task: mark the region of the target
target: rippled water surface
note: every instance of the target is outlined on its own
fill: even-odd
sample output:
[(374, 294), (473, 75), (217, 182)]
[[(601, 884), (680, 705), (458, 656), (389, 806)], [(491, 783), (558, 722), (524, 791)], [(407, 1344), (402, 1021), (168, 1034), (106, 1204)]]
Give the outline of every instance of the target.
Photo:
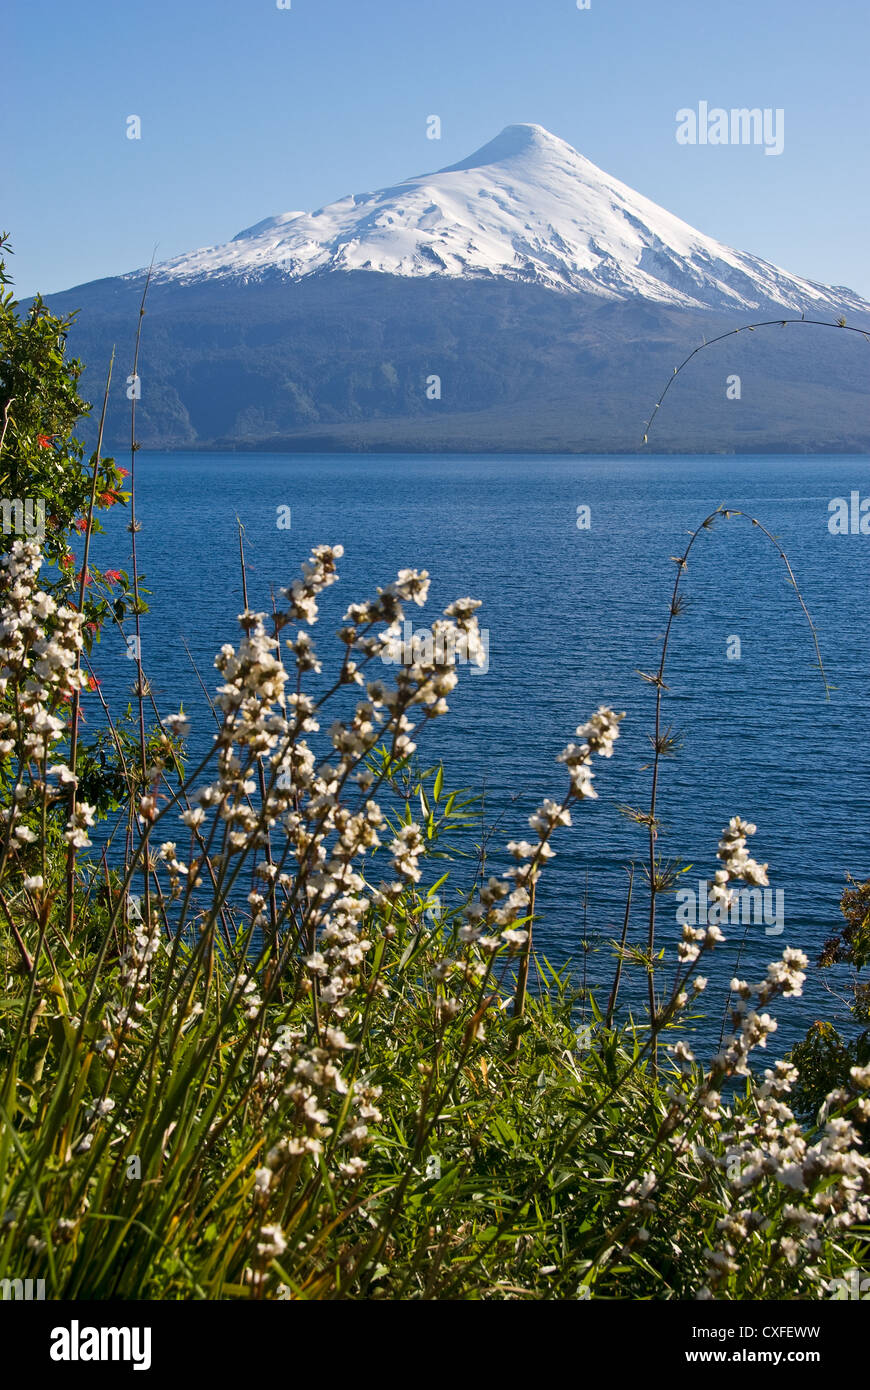
[[(524, 820), (543, 795), (560, 797), (566, 782), (553, 757), (600, 702), (628, 712), (613, 760), (596, 762), (599, 801), (579, 807), (540, 888), (538, 943), (555, 963), (572, 957), (580, 973), (583, 938), (591, 943), (588, 974), (606, 990), (612, 970), (611, 940), (622, 924), (627, 862), (645, 858), (644, 834), (619, 808), (648, 804), (654, 691), (636, 672), (657, 667), (678, 554), (699, 522), (720, 502), (758, 517), (786, 550), (817, 632), (832, 695), (826, 700), (810, 630), (777, 550), (745, 520), (722, 521), (698, 539), (686, 577), (687, 609), (674, 626), (664, 718), (680, 737), (679, 755), (663, 767), (661, 853), (692, 865), (686, 884), (712, 875), (719, 830), (735, 812), (758, 823), (753, 852), (771, 865), (771, 885), (783, 892), (782, 930), (732, 928), (710, 975), (708, 1031), (718, 1032), (723, 990), (744, 934), (742, 973), (752, 974), (788, 944), (814, 955), (837, 924), (844, 874), (870, 875), (870, 789), (867, 754), (870, 713), (869, 536), (830, 534), (827, 505), (834, 497), (870, 496), (870, 464), (866, 458), (822, 458), (208, 455), (140, 453), (136, 459), (140, 562), (153, 595), (143, 631), (143, 657), (162, 709), (169, 713), (182, 697), (195, 723), (194, 749), (205, 746), (213, 727), (182, 636), (211, 688), (213, 655), (223, 641), (236, 641), (241, 598), (236, 516), (245, 524), (251, 606), (269, 610), (271, 589), (288, 584), (312, 544), (342, 542), (341, 582), (327, 594), (315, 633), (323, 657), (346, 604), (371, 593), (403, 566), (426, 567), (434, 578), (427, 616), (465, 593), (481, 599), (480, 623), (489, 635), (489, 671), (463, 673), (448, 717), (429, 729), (420, 756), (444, 758), (446, 785), (485, 787), (488, 819), (501, 819), (501, 838), (529, 834)], [(781, 1044), (839, 1006), (814, 973), (803, 1000), (780, 1005)], [(127, 702), (132, 670), (115, 633), (96, 656), (107, 696)], [(128, 568), (130, 538), (120, 508), (97, 543), (96, 564)], [(660, 905), (660, 942), (672, 963), (679, 930), (673, 899)], [(626, 1006), (643, 1000), (644, 976), (630, 969), (622, 993)], [(630, 938), (643, 939), (645, 897), (639, 876)], [(291, 507), (291, 530), (276, 526), (279, 507)], [(589, 529), (577, 529), (578, 506), (592, 509)]]

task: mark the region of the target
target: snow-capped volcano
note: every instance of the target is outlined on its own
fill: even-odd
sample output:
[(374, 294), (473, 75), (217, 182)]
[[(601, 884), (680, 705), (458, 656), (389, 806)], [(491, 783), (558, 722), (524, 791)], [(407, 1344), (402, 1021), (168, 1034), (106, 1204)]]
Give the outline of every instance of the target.
[[(804, 318), (870, 330), (870, 305), (848, 289), (815, 284), (707, 237), (612, 177), (538, 125), (512, 125), (470, 158), (372, 193), (347, 196), (315, 212), (290, 211), (254, 224), (224, 245), (207, 248), (155, 266), (140, 362), (144, 391), (136, 422), (144, 446), (449, 452), (514, 450), (603, 453), (636, 450), (650, 409), (676, 365), (703, 341), (717, 344), (696, 357), (657, 418), (658, 443), (667, 450), (867, 452), (866, 354), (858, 336), (812, 326), (730, 335), (747, 321)], [(99, 369), (137, 321), (147, 272), (94, 281), (50, 296), (52, 312), (75, 316), (70, 350), (94, 368), (93, 398), (100, 399)], [(130, 433), (124, 374), (110, 396), (105, 438), (118, 441)], [(739, 404), (725, 391), (734, 374), (744, 382)]]
[(155, 270), (155, 281), (185, 283), (228, 276), (243, 282), (279, 275), (294, 280), (324, 272), (363, 271), (406, 277), (495, 278), (616, 300), (639, 298), (680, 307), (751, 310), (773, 305), (791, 310), (835, 312), (868, 306), (852, 291), (815, 284), (709, 238), (611, 176), (539, 125), (508, 125), (499, 136), (462, 162), (372, 193), (349, 195), (313, 213), (289, 212), (262, 221), (221, 246), (206, 248), (161, 264)]

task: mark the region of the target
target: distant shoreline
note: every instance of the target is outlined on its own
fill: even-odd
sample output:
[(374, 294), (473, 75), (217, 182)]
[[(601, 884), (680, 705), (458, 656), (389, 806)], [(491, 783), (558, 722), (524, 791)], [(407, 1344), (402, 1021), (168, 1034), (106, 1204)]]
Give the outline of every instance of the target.
[[(274, 444), (140, 444), (138, 453), (208, 454), (280, 454), (319, 455), (330, 457), (401, 455), (425, 458), (441, 456), (461, 457), (502, 456), (555, 458), (560, 457), (593, 458), (693, 458), (702, 457), (745, 458), (760, 455), (771, 458), (800, 458), (814, 459), (833, 457), (870, 458), (870, 451), (858, 451), (847, 448), (808, 449), (755, 447), (742, 450), (730, 449), (664, 450), (598, 449), (588, 448), (572, 450), (560, 449), (488, 447), (458, 448), (439, 446), (423, 449), (385, 443), (363, 448), (319, 448), (312, 443), (279, 441)], [(131, 448), (127, 441), (104, 444), (103, 455), (118, 456)]]

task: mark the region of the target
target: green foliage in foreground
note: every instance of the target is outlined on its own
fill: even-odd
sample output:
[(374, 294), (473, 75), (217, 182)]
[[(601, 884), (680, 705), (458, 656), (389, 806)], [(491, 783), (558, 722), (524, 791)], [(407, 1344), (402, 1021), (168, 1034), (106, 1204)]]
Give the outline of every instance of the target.
[[(702, 1069), (677, 1055), (653, 1078), (643, 1034), (606, 1030), (597, 1014), (591, 1028), (576, 1030), (566, 983), (541, 963), (548, 988), (529, 1002), (523, 1023), (514, 1023), (491, 973), (448, 993), (446, 961), (461, 960), (455, 927), (426, 914), (427, 900), (411, 890), (365, 929), (365, 951), (340, 1031), (317, 1030), (313, 977), (300, 960), (274, 977), (272, 951), (250, 977), (240, 953), (220, 952), (209, 933), (187, 943), (123, 931), (120, 945), (106, 910), (92, 909), (104, 936), (91, 950), (56, 940), (53, 968), (29, 979), (6, 953), (0, 1027), (5, 1077), (0, 1145), (0, 1270), (10, 1277), (45, 1277), (50, 1297), (133, 1298), (578, 1298), (685, 1298), (711, 1286), (719, 1297), (822, 1297), (862, 1259), (866, 1235), (844, 1223), (843, 1180), (861, 1185), (862, 1162), (831, 1128), (806, 1136), (800, 1191), (784, 1150), (797, 1151), (783, 1100), (748, 1081), (731, 1106), (723, 1108)], [(453, 1018), (438, 1002), (463, 998)], [(806, 1238), (816, 1220), (818, 1249)], [(36, 953), (36, 924), (26, 944)]]

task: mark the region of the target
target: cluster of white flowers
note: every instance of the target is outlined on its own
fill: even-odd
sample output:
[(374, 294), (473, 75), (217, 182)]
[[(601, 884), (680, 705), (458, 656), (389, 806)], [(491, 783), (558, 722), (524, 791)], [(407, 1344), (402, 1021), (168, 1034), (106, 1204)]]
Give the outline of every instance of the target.
[(338, 580), (335, 563), (344, 553), (342, 546), (319, 545), (315, 547), (308, 561), (302, 563), (302, 579), (297, 579), (283, 593), (290, 603), (286, 618), (302, 623), (311, 624), (317, 621), (318, 613), (317, 596)]
[[(37, 578), (41, 562), (41, 550), (35, 543), (15, 540), (9, 553), (0, 557), (0, 677), (3, 691), (11, 677), (31, 710), (53, 704), (58, 697), (70, 696), (87, 685), (87, 678), (77, 670), (79, 653), (82, 647), (83, 616), (69, 607), (57, 605), (52, 597), (38, 589)], [(44, 740), (34, 740), (34, 756), (40, 756)]]
[[(86, 1153), (90, 1150), (97, 1135), (97, 1126), (115, 1110), (115, 1101), (110, 1096), (88, 1103), (84, 1108), (84, 1119), (86, 1127), (77, 1140), (72, 1151), (77, 1154)], [(113, 1131), (116, 1135), (125, 1131), (125, 1127), (115, 1119), (113, 1123)]]
[(631, 1210), (638, 1209), (647, 1212), (655, 1210), (655, 1202), (651, 1195), (655, 1190), (657, 1183), (656, 1175), (652, 1172), (647, 1172), (639, 1179), (633, 1179), (626, 1185), (623, 1196), (618, 1203), (620, 1207)]
[[(756, 886), (768, 885), (767, 864), (760, 865), (748, 855), (747, 840), (756, 833), (757, 826), (733, 816), (722, 834), (716, 855), (723, 863), (724, 868), (715, 875), (715, 884), (722, 888), (731, 878), (739, 879)], [(724, 906), (730, 906), (730, 898), (726, 895), (719, 898)], [(716, 901), (718, 896), (711, 892), (711, 900)]]
[(417, 883), (421, 877), (420, 858), (425, 853), (426, 843), (422, 829), (413, 822), (402, 827), (398, 832), (390, 847), (394, 870), (405, 879)]
[(698, 959), (702, 951), (711, 949), (725, 940), (724, 935), (716, 924), (695, 928), (688, 923), (683, 925), (682, 938), (677, 947), (678, 958), (685, 963), (691, 963)]
[[(262, 706), (281, 700), (287, 675), (280, 661), (274, 654), (278, 646), (277, 640), (267, 637), (264, 625), (265, 614), (246, 611), (237, 619), (246, 633), (237, 650), (229, 644), (224, 645), (214, 663), (224, 678), (224, 685), (217, 688), (216, 703), (228, 716), (223, 737), (257, 749), (263, 732), (260, 725)], [(271, 746), (267, 740), (262, 746)]]
[[(36, 836), (22, 819), (35, 800), (58, 798), (77, 782), (73, 772), (62, 763), (47, 767), (52, 746), (68, 732), (68, 721), (58, 715), (61, 705), (87, 686), (87, 676), (79, 669), (84, 616), (66, 605), (59, 605), (37, 586), (42, 552), (37, 544), (16, 539), (8, 553), (0, 557), (0, 694), (5, 693), (11, 681), (17, 693), (14, 707), (0, 713), (0, 755), (18, 754), (22, 767), (35, 764), (36, 775), (18, 787), (10, 808), (0, 811), (0, 820), (11, 825), (9, 843), (16, 848), (35, 842)], [(94, 823), (93, 807), (81, 802), (66, 827), (65, 838), (75, 848), (90, 846), (87, 830)]]
[[(358, 1179), (367, 1169), (360, 1153), (371, 1141), (368, 1125), (383, 1118), (376, 1104), (382, 1089), (370, 1083), (356, 1080), (351, 1089), (341, 1071), (342, 1056), (356, 1050), (342, 1029), (329, 1025), (321, 1028), (321, 1041), (313, 1045), (305, 1043), (305, 1034), (285, 1026), (279, 1029), (274, 1041), (264, 1040), (260, 1046), (259, 1088), (268, 1109), (280, 1112), (287, 1134), (267, 1151), (264, 1164), (255, 1172), (253, 1189), (255, 1197), (267, 1194), (276, 1178), (289, 1164), (306, 1155), (320, 1159), (326, 1142), (332, 1137), (350, 1150), (350, 1157), (337, 1162), (337, 1175), (349, 1181)], [(350, 1089), (343, 1127), (338, 1134), (330, 1121), (332, 1102), (337, 1097), (340, 1110)], [(321, 977), (327, 966), (318, 952), (308, 963), (309, 971)]]
[(714, 1061), (714, 1067), (726, 1075), (750, 1075), (749, 1054), (757, 1047), (764, 1047), (768, 1036), (777, 1030), (777, 1022), (767, 1012), (759, 1013), (752, 1005), (751, 1000), (756, 997), (760, 1005), (767, 1004), (774, 996), (796, 997), (801, 995), (809, 958), (797, 948), (786, 948), (780, 960), (769, 965), (766, 979), (754, 986), (738, 978), (732, 979), (730, 987), (732, 996), (732, 1018), (738, 1026)]
[(257, 1246), (257, 1254), (262, 1260), (267, 1261), (278, 1257), (286, 1250), (287, 1244), (286, 1239), (278, 1225), (272, 1224), (263, 1226), (260, 1231), (260, 1240)]
[[(716, 871), (709, 893), (709, 902), (726, 911), (732, 906), (734, 892), (727, 885), (733, 880), (741, 880), (757, 886), (768, 885), (767, 864), (760, 865), (750, 857), (747, 848), (747, 839), (756, 833), (757, 826), (733, 816), (721, 836), (716, 856), (723, 862), (723, 868)], [(687, 923), (683, 925), (682, 940), (678, 946), (678, 959), (687, 964), (697, 960), (702, 952), (711, 949), (726, 939), (716, 924), (694, 927)]]
[(112, 1000), (107, 1002), (103, 1019), (103, 1034), (94, 1045), (97, 1052), (103, 1053), (108, 1061), (114, 1061), (126, 1040), (140, 1029), (145, 1007), (141, 997), (146, 990), (151, 966), (155, 956), (164, 946), (164, 938), (156, 915), (149, 928), (141, 918), (134, 918), (129, 924), (119, 958), (119, 972), (117, 978), (117, 991)]
[(558, 756), (557, 761), (565, 764), (570, 776), (573, 795), (582, 799), (598, 797), (592, 785), (594, 776), (590, 764), (594, 755), (608, 758), (612, 756), (614, 743), (619, 734), (619, 723), (626, 716), (602, 705), (586, 723), (577, 728), (576, 735), (584, 741), (580, 744), (570, 743)]
[[(748, 1239), (773, 1239), (773, 1254), (791, 1268), (799, 1264), (807, 1278), (822, 1283), (824, 1275), (815, 1262), (827, 1237), (870, 1218), (870, 1161), (860, 1151), (860, 1138), (851, 1120), (839, 1115), (826, 1120), (816, 1140), (809, 1138), (785, 1099), (798, 1079), (798, 1071), (790, 1062), (778, 1061), (758, 1080), (749, 1067), (749, 1057), (776, 1029), (776, 1019), (752, 1006), (755, 998), (761, 1006), (777, 995), (800, 995), (808, 962), (803, 952), (787, 947), (780, 960), (769, 965), (766, 979), (755, 987), (740, 979), (731, 980), (731, 989), (737, 1000), (733, 1012), (736, 1030), (716, 1057), (699, 1093), (704, 1116), (719, 1123), (717, 1150), (696, 1143), (692, 1149), (699, 1162), (723, 1174), (726, 1215), (717, 1220), (718, 1241), (707, 1251), (708, 1277), (697, 1296), (710, 1298), (724, 1278), (737, 1272), (739, 1246)], [(719, 1087), (725, 1078), (748, 1076), (753, 1115), (724, 1108)], [(853, 1102), (863, 1119), (870, 1111), (856, 1091), (870, 1082), (870, 1069), (852, 1068), (853, 1094), (840, 1088), (828, 1096), (822, 1112)], [(780, 1205), (779, 1224), (772, 1228), (770, 1210)], [(778, 1202), (777, 1192), (792, 1193), (792, 1201)]]
[[(785, 1100), (799, 1076), (794, 1064), (779, 1060), (759, 1078), (750, 1067), (751, 1054), (776, 1031), (777, 1021), (765, 1008), (773, 998), (801, 996), (809, 960), (801, 950), (787, 947), (758, 984), (731, 979), (733, 1030), (705, 1073), (683, 1040), (667, 1048), (675, 1064), (673, 1080), (663, 1088), (669, 1107), (660, 1125), (659, 1138), (668, 1141), (671, 1176), (716, 1191), (721, 1208), (706, 1255), (705, 1280), (695, 1297), (710, 1299), (747, 1266), (745, 1244), (756, 1243), (753, 1269), (762, 1261), (782, 1262), (787, 1271), (799, 1266), (801, 1275), (822, 1286), (825, 1276), (816, 1260), (839, 1232), (870, 1219), (870, 1161), (860, 1151), (860, 1137), (851, 1119), (836, 1112), (849, 1105), (860, 1120), (870, 1118), (870, 1102), (859, 1093), (870, 1086), (870, 1068), (851, 1068), (851, 1088), (838, 1088), (825, 1099), (818, 1136), (808, 1135)], [(751, 860), (745, 845), (757, 827), (734, 817), (722, 835), (718, 854), (723, 864), (712, 898), (727, 906), (731, 878), (766, 885), (768, 867)], [(699, 955), (724, 940), (717, 927), (685, 928), (677, 952), (690, 969), (675, 987), (674, 1003), (678, 1009), (688, 1002), (687, 983)], [(666, 1184), (649, 1172), (628, 1184), (620, 1206), (650, 1211), (652, 1189)], [(722, 1097), (726, 1082), (747, 1077), (748, 1104), (727, 1105)], [(649, 1231), (631, 1234), (628, 1245), (649, 1240)], [(706, 978), (694, 978), (694, 991), (705, 988)]]
[(158, 853), (158, 860), (166, 864), (170, 879), (171, 893), (173, 898), (180, 896), (182, 879), (188, 875), (188, 866), (177, 857), (177, 843), (170, 841), (162, 843)]

